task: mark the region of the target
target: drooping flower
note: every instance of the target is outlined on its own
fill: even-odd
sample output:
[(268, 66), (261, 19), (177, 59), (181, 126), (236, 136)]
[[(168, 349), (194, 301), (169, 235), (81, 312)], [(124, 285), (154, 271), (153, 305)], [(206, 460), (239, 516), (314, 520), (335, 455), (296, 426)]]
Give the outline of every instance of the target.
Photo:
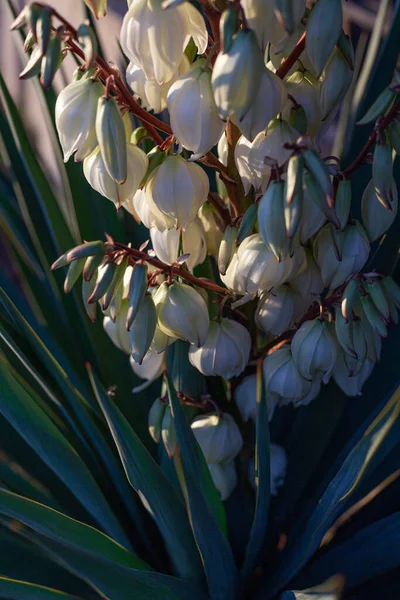
[(195, 266), (199, 265), (205, 260), (207, 253), (206, 241), (204, 232), (200, 220), (196, 219), (187, 226), (184, 230), (170, 229), (155, 227), (150, 228), (150, 235), (154, 251), (159, 259), (166, 264), (171, 264), (177, 260), (181, 240), (182, 248), (181, 254), (189, 254), (189, 257), (185, 261), (189, 269), (193, 270)]
[(329, 379), (337, 359), (339, 351), (339, 345), (332, 325), (319, 319), (304, 322), (293, 337), (291, 345), (291, 350), (299, 372), (307, 379), (311, 379), (316, 375), (321, 374), (324, 378), (325, 384)]
[(240, 452), (243, 444), (243, 440), (239, 429), (232, 416), (228, 413), (222, 413), (221, 416), (217, 415), (202, 415), (195, 418), (191, 424), (191, 428), (208, 464), (214, 463), (229, 462)]
[(295, 403), (303, 399), (309, 392), (311, 388), (311, 382), (304, 378), (298, 370), (294, 358), (288, 344), (269, 355), (264, 359), (263, 366), (264, 379), (266, 388), (266, 393), (277, 396), (280, 403), (284, 404), (289, 403)]

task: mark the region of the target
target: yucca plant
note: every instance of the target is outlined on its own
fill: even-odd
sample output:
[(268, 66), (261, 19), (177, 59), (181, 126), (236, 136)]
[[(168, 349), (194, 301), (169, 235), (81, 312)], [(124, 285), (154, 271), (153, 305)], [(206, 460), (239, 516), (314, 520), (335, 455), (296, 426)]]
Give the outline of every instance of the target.
[[(12, 0), (7, 0), (18, 48), (29, 55), (20, 78), (29, 80), (43, 107), (59, 172), (59, 188), (53, 189), (29, 139), (23, 120), (1, 76), (0, 215), (2, 266), (0, 273), (0, 597), (10, 599), (171, 599), (178, 600), (369, 599), (399, 597), (400, 535), (399, 491), (400, 411), (397, 322), (400, 303), (398, 280), (399, 227), (396, 218), (400, 121), (398, 54), (399, 50), (400, 2), (382, 2), (365, 57), (343, 33), (340, 0), (297, 1), (183, 2), (132, 0), (120, 31), (128, 88), (120, 71), (101, 57), (91, 12), (77, 30), (51, 6), (34, 2), (17, 15)], [(51, 81), (71, 54), (79, 65), (73, 80), (57, 97)], [(337, 133), (333, 156), (325, 156), (324, 133), (332, 122)], [(106, 0), (86, 1), (96, 18), (106, 14)], [(390, 13), (392, 26), (382, 37)]]

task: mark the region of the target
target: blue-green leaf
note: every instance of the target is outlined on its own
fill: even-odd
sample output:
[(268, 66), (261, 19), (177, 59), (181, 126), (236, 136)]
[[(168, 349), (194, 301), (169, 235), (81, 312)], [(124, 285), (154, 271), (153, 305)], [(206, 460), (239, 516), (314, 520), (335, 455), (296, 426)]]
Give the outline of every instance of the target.
[(5, 598), (8, 600), (81, 600), (76, 596), (64, 592), (25, 581), (21, 581), (0, 576), (0, 598)]

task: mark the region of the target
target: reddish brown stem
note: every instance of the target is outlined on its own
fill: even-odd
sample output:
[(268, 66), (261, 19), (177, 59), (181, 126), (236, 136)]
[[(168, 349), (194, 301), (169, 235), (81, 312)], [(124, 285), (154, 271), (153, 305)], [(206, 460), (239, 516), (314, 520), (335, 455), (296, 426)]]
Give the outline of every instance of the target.
[(282, 79), (286, 76), (296, 61), (301, 55), (305, 48), (306, 32), (304, 32), (298, 41), (295, 47), (291, 53), (281, 65), (276, 72), (276, 75)]

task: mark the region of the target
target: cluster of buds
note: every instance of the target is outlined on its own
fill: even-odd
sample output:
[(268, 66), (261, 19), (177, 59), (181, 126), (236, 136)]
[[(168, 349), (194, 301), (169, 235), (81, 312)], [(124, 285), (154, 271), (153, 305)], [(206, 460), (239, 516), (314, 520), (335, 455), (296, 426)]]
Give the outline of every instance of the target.
[[(51, 45), (73, 39), (72, 49), (79, 43), (84, 61), (71, 82), (57, 97), (56, 122), (65, 160), (74, 155), (91, 186), (148, 228), (152, 249), (136, 249), (111, 240), (85, 243), (65, 253), (52, 268), (69, 266), (64, 287), (68, 293), (82, 274), (82, 296), (89, 317), (94, 320), (98, 304), (104, 315), (104, 330), (119, 349), (129, 355), (133, 372), (148, 382), (160, 376), (177, 339), (186, 342), (188, 365), (206, 378), (218, 376), (232, 381), (234, 396), (244, 421), (256, 419), (256, 381), (250, 370), (254, 360), (262, 360), (269, 420), (279, 405), (308, 405), (331, 379), (349, 396), (358, 395), (381, 354), (381, 339), (386, 337), (388, 322), (398, 323), (400, 289), (392, 278), (375, 272), (363, 273), (372, 246), (391, 226), (398, 210), (398, 192), (393, 176), (393, 150), (400, 153), (399, 72), (359, 123), (376, 122), (367, 147), (353, 164), (342, 170), (339, 159), (321, 156), (320, 139), (334, 119), (353, 76), (354, 60), (352, 44), (342, 31), (342, 0), (318, 0), (310, 11), (303, 0), (288, 2), (249, 0), (227, 4), (219, 18), (219, 39), (210, 40), (206, 22), (208, 7), (201, 12), (190, 3), (155, 0), (129, 0), (121, 31), (121, 45), (130, 62), (126, 73), (133, 97), (116, 71), (96, 57), (95, 39), (85, 23), (75, 32), (64, 24), (61, 32), (51, 27), (52, 10), (34, 4), (24, 11), (16, 26), (29, 26), (27, 48), (33, 48), (28, 74), (44, 71)], [(236, 485), (235, 459), (244, 441), (231, 415), (218, 412), (196, 417), (191, 426), (222, 498), (226, 499)], [(149, 415), (150, 432), (156, 441), (163, 440), (169, 456), (174, 456), (176, 445), (172, 414), (164, 401), (158, 398)], [(362, 196), (360, 222), (352, 218), (352, 174), (359, 164), (370, 162), (368, 150), (373, 147), (372, 177)], [(271, 457), (272, 488), (277, 490), (284, 478), (286, 458), (279, 448)], [(219, 172), (218, 193), (210, 191), (209, 178), (201, 163)], [(98, 17), (105, 13), (105, 1), (87, 1)], [(212, 279), (198, 277), (197, 268), (207, 260)], [(145, 110), (159, 113), (168, 109), (170, 126)], [(133, 131), (129, 110), (141, 119), (144, 126)], [(219, 160), (210, 152), (216, 145)]]

